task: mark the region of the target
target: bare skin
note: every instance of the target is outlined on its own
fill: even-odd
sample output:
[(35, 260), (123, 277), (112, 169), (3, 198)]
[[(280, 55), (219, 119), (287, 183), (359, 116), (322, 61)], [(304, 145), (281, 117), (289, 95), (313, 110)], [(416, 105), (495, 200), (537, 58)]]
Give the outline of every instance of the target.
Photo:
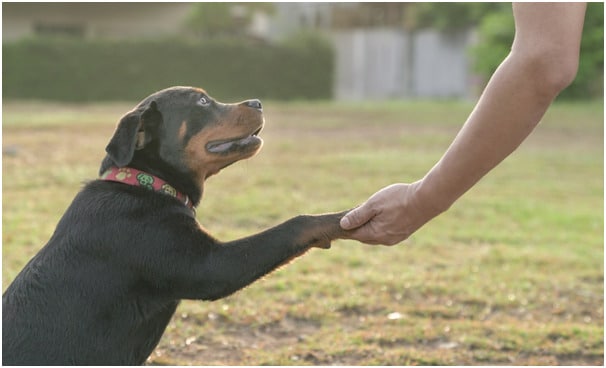
[(516, 32), (511, 52), (492, 76), (477, 104), (453, 142), (439, 161), (423, 178), (411, 184), (403, 183), (392, 184), (376, 192), (365, 202), (347, 214), (341, 221), (341, 227), (351, 231), (350, 238), (369, 244), (394, 245), (406, 239), (430, 220), (447, 210), (452, 204), (509, 155), (525, 140), (537, 125), (556, 96), (574, 80), (577, 72), (581, 37), (586, 7), (586, 3), (513, 3), (513, 10)]

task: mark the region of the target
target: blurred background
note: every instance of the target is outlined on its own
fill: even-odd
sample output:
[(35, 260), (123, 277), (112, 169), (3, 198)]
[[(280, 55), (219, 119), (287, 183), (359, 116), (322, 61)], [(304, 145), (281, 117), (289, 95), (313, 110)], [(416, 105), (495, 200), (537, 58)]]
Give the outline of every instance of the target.
[[(491, 74), (507, 54), (515, 32), (510, 3), (2, 3), (2, 283), (3, 291), (50, 237), (63, 213), (85, 180), (95, 177), (107, 143), (119, 118), (147, 95), (172, 85), (191, 85), (206, 88), (213, 97), (228, 103), (250, 98), (262, 98), (267, 123), (262, 134), (266, 145), (257, 157), (226, 169), (205, 184), (205, 197), (197, 211), (201, 223), (218, 239), (229, 240), (251, 235), (301, 213), (323, 213), (351, 208), (385, 185), (419, 179), (436, 163), (457, 134)], [(330, 251), (314, 251), (236, 294), (211, 304), (184, 300), (147, 364), (165, 365), (568, 365), (604, 365), (604, 194), (603, 3), (590, 3), (587, 10), (578, 74), (522, 146), (455, 205), (398, 247), (371, 247), (344, 240), (336, 241)]]
[[(477, 97), (489, 77), (508, 52), (514, 33), (511, 3), (237, 3), (3, 3), (3, 98), (79, 101), (138, 100), (156, 90), (173, 85), (192, 85), (204, 87), (219, 99), (254, 97), (278, 100), (376, 100), (417, 98), (426, 99), (467, 99)], [(561, 99), (601, 98), (603, 94), (603, 3), (591, 3), (588, 8), (583, 39), (581, 63), (576, 82), (562, 94)]]

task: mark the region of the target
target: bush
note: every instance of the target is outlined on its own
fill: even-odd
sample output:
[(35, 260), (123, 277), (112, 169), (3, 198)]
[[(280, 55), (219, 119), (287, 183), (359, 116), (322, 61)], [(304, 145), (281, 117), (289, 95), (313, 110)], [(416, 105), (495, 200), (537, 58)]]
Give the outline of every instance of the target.
[(575, 82), (562, 93), (560, 97), (572, 99), (578, 99), (588, 97), (603, 97), (604, 77), (603, 70), (604, 56), (604, 3), (588, 3), (587, 8), (581, 44), (581, 56), (579, 62), (579, 66)]
[(480, 36), (480, 40), (476, 46), (471, 50), (474, 57), (474, 69), (487, 80), (495, 72), (497, 68), (504, 59), (509, 54), (514, 37), (515, 28), (514, 21), (511, 9), (506, 10), (502, 10), (487, 14), (483, 19), (478, 28), (478, 32)]
[(301, 99), (326, 99), (332, 97), (333, 53), (331, 46), (316, 37), (301, 42), (273, 45), (247, 40), (226, 39), (195, 43), (181, 40), (145, 41), (89, 41), (62, 39), (32, 39), (3, 45), (3, 98), (44, 99), (73, 101), (138, 100), (157, 90), (176, 85), (188, 85), (199, 86), (209, 91), (211, 95), (221, 100), (232, 101), (237, 99), (260, 98), (284, 100)]

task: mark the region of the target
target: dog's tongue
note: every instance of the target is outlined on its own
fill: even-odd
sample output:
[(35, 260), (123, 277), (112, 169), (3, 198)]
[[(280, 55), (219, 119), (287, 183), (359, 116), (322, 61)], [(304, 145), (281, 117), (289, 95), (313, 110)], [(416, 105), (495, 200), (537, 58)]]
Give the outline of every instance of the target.
[(244, 138), (235, 140), (217, 143), (211, 144), (207, 147), (208, 151), (212, 153), (223, 153), (228, 151), (238, 146), (245, 146), (261, 139), (255, 135), (251, 135)]

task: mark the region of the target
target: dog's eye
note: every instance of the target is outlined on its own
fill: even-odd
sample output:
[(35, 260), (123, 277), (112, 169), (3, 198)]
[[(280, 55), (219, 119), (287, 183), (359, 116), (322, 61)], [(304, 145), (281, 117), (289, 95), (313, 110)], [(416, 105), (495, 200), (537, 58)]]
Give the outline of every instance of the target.
[(198, 100), (197, 105), (203, 106), (207, 106), (210, 105), (211, 102), (209, 98), (203, 96)]

